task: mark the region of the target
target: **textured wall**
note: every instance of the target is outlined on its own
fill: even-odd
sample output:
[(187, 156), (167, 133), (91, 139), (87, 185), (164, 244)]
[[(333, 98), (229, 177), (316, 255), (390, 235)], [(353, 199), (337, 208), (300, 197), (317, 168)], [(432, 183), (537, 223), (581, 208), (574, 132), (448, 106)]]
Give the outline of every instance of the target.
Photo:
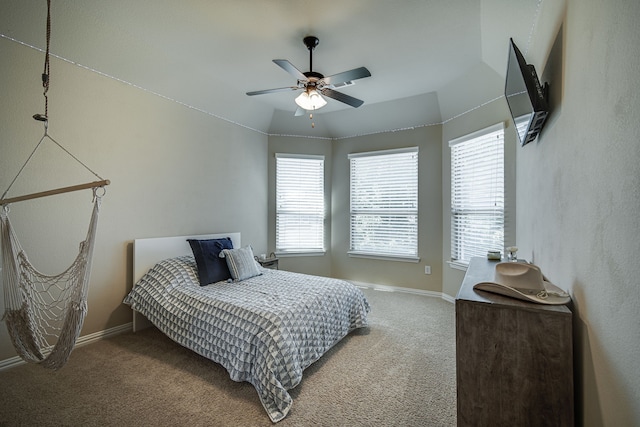
[[(529, 46), (523, 46), (527, 61), (535, 66), (542, 81), (549, 81), (552, 111), (538, 140), (516, 151), (517, 223), (517, 244), (520, 256), (538, 263), (551, 281), (570, 292), (573, 300), (575, 361), (576, 416), (578, 425), (595, 426), (640, 425), (640, 371), (637, 367), (637, 356), (640, 352), (640, 263), (636, 260), (640, 249), (640, 148), (640, 85), (640, 33), (636, 24), (640, 14), (640, 3), (634, 0), (603, 3), (595, 0), (542, 1)], [(450, 139), (505, 119), (504, 110), (495, 102), (446, 123), (443, 130), (443, 146)], [(448, 154), (443, 147), (444, 192), (443, 215), (443, 259), (447, 259)], [(443, 291), (452, 296), (457, 294), (464, 272), (445, 268)]]
[(589, 426), (640, 425), (640, 371), (636, 365), (640, 348), (640, 289), (640, 264), (637, 259), (640, 249), (640, 138), (640, 82), (640, 32), (636, 23), (640, 13), (640, 3), (634, 0), (607, 2), (592, 0), (568, 0), (566, 12), (549, 3), (540, 18), (540, 27), (528, 59), (551, 84), (553, 112), (539, 139), (518, 151), (518, 243), (523, 255), (539, 264), (552, 282), (570, 292), (574, 301), (578, 420)]

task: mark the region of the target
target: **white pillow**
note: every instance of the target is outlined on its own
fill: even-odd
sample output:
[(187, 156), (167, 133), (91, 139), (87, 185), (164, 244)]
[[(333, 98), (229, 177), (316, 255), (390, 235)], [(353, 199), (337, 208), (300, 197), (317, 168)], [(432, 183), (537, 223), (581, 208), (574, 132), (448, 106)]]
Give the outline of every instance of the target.
[(219, 256), (226, 259), (227, 265), (234, 281), (241, 281), (262, 274), (254, 257), (251, 246), (247, 246), (243, 248), (233, 249), (224, 249), (221, 251)]

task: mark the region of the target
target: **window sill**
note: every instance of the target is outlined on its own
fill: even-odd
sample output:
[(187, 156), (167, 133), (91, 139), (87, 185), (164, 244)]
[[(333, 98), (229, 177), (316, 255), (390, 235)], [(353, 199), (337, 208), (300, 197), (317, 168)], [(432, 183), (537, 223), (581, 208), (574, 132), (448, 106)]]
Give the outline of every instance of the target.
[(447, 263), (452, 269), (463, 270), (461, 271), (466, 271), (468, 267), (468, 263), (463, 262), (459, 261), (447, 261)]
[(371, 254), (356, 252), (348, 252), (349, 257), (363, 258), (383, 260), (416, 263), (420, 262), (420, 258), (418, 257), (403, 256), (383, 255), (379, 255)]
[(291, 252), (275, 252), (276, 256), (284, 258), (289, 257), (296, 257), (317, 256), (324, 256), (326, 253), (326, 251), (302, 251), (298, 252), (294, 251), (289, 251)]

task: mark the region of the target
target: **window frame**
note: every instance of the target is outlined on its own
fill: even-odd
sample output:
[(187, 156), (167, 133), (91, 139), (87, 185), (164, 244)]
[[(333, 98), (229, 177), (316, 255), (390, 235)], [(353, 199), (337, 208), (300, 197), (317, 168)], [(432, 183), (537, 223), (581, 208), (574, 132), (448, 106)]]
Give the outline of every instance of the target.
[[(451, 170), (450, 171), (451, 178), (450, 199), (450, 260), (449, 262), (452, 267), (465, 269), (468, 265), (470, 258), (474, 256), (486, 256), (486, 250), (498, 250), (503, 251), (509, 235), (507, 223), (508, 221), (507, 208), (508, 204), (505, 160), (507, 156), (507, 150), (505, 142), (505, 129), (503, 123), (499, 123), (449, 141)], [(495, 133), (501, 133), (497, 146), (502, 148), (499, 155), (500, 159), (493, 158), (487, 159), (498, 165), (498, 173), (501, 169), (502, 174), (500, 178), (502, 189), (501, 196), (494, 195), (494, 204), (500, 202), (501, 204), (501, 227), (502, 239), (501, 243), (494, 246), (484, 247), (481, 249), (475, 249), (477, 253), (472, 255), (468, 258), (455, 256), (462, 253), (457, 247), (456, 241), (459, 240), (455, 237), (458, 232), (454, 215), (461, 215), (455, 210), (461, 210), (458, 206), (454, 206), (456, 202), (456, 165), (454, 165), (454, 147), (462, 147), (462, 144), (476, 142), (481, 143)], [(496, 211), (495, 207), (491, 209), (485, 205), (484, 209), (472, 209), (466, 208), (464, 212), (470, 212), (474, 213), (483, 212)], [(495, 163), (498, 159), (500, 163)]]
[[(315, 155), (288, 153), (275, 153), (276, 162), (275, 169), (275, 248), (275, 254), (279, 256), (317, 256), (326, 254), (326, 190), (325, 186), (326, 166), (325, 155)], [(287, 247), (282, 247), (280, 227), (281, 227), (280, 215), (284, 213), (281, 208), (280, 195), (282, 185), (279, 185), (279, 167), (279, 159), (295, 159), (303, 161), (318, 161), (321, 165), (321, 173), (316, 184), (320, 189), (315, 196), (321, 200), (321, 212), (309, 215), (316, 218), (316, 225), (320, 226), (321, 230), (319, 239), (313, 239), (314, 243), (321, 243), (317, 245), (312, 244), (307, 246)], [(297, 211), (299, 215), (305, 215), (304, 208), (300, 207), (303, 212)], [(309, 195), (310, 188), (306, 188), (305, 194)], [(295, 210), (287, 212), (289, 214), (296, 214)], [(296, 180), (296, 185), (299, 186), (301, 180)], [(307, 204), (306, 209), (310, 208)]]
[[(418, 207), (419, 195), (419, 146), (355, 153), (348, 154), (350, 174), (349, 195), (350, 199), (349, 218), (349, 245), (348, 256), (357, 257), (409, 262), (419, 262), (419, 211)], [(354, 166), (353, 162), (359, 159), (378, 160), (394, 155), (408, 153), (415, 156), (415, 176), (411, 178), (413, 182), (408, 184), (415, 186), (415, 193), (412, 199), (413, 207), (403, 209), (386, 206), (366, 207), (354, 207)], [(354, 241), (354, 235), (359, 232), (354, 229), (354, 215), (386, 216), (391, 217), (411, 216), (416, 227), (412, 237), (414, 244), (412, 253), (402, 252), (397, 253), (367, 249), (357, 245)], [(385, 237), (380, 237), (381, 242)]]

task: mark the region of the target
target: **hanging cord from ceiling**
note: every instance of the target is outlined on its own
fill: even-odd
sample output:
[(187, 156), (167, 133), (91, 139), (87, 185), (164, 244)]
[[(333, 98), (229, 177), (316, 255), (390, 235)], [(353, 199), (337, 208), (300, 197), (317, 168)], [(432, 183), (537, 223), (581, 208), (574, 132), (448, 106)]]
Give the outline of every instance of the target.
[(43, 94), (45, 101), (45, 111), (44, 115), (40, 114), (36, 114), (32, 117), (37, 120), (46, 122), (48, 119), (48, 93), (50, 82), (50, 50), (51, 28), (51, 17), (50, 12), (51, 0), (47, 0), (47, 9), (46, 32), (46, 49), (45, 56), (44, 69), (42, 75), (42, 84), (44, 89)]
[[(44, 122), (44, 134), (36, 146), (0, 198), (0, 205), (6, 205), (13, 202), (25, 200), (89, 188), (102, 187), (104, 192), (104, 186), (110, 184), (110, 181), (103, 178), (95, 172), (79, 159), (48, 134), (48, 93), (50, 85), (50, 51), (51, 29), (51, 0), (47, 0), (46, 41), (46, 47), (44, 65), (42, 76), (43, 95), (45, 100), (44, 105), (45, 110), (44, 114), (34, 114), (33, 119)], [(84, 184), (41, 192), (13, 198), (9, 199), (5, 199), (7, 194), (41, 145), (46, 138), (50, 140), (77, 162), (92, 174), (100, 180)]]

